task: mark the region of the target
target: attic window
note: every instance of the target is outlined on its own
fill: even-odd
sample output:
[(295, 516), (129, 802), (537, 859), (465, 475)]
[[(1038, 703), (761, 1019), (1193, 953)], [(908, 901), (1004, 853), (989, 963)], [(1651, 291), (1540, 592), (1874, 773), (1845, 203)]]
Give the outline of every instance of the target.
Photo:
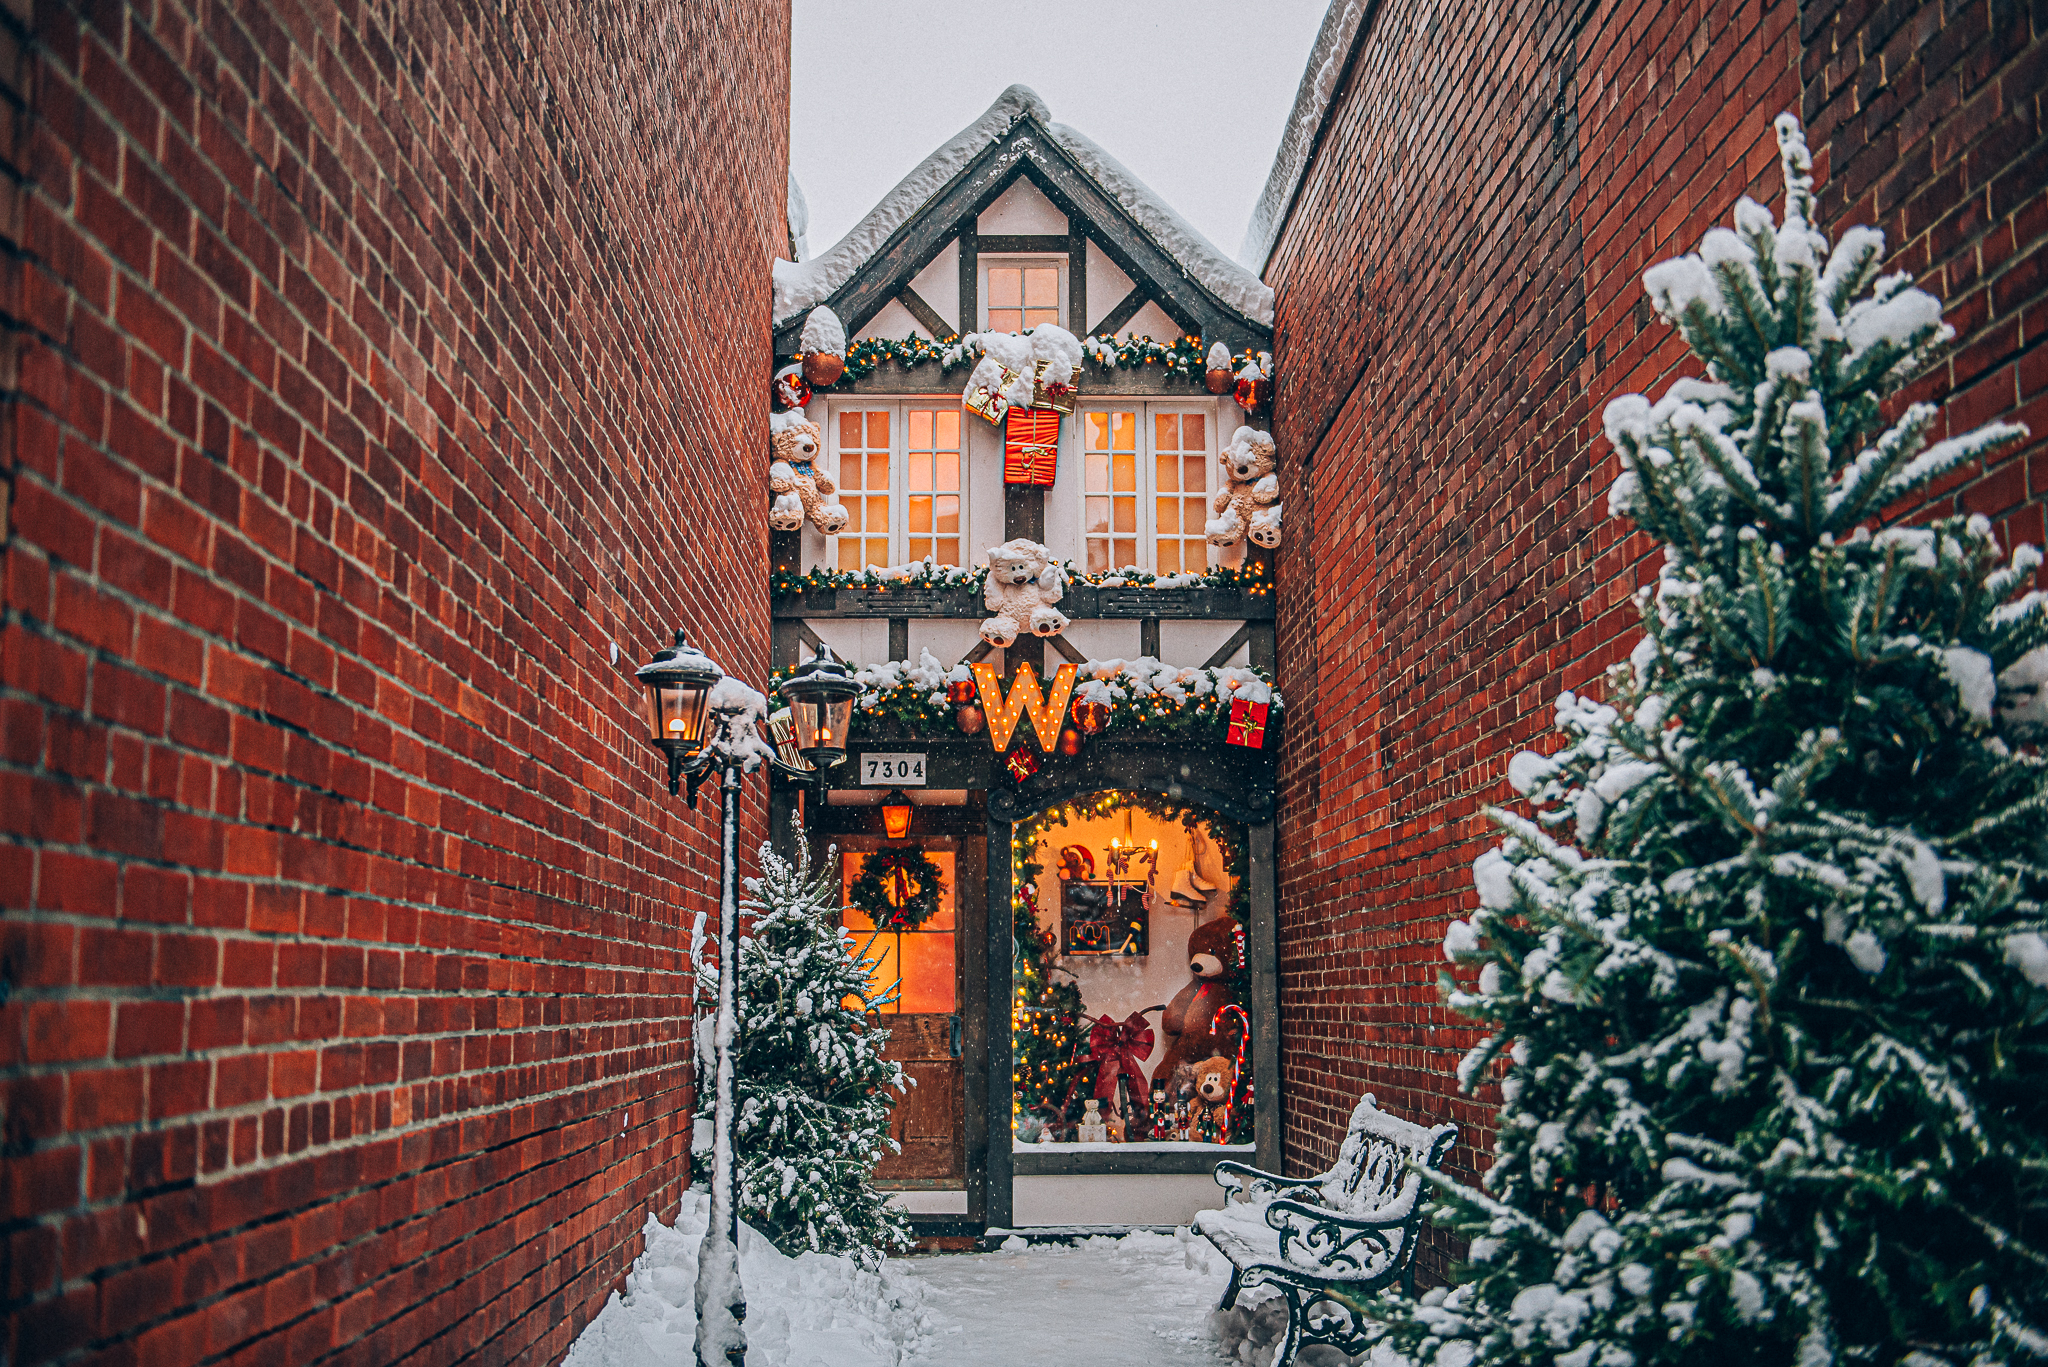
[(990, 263), (985, 269), (984, 300), (984, 328), (989, 331), (1020, 332), (1042, 323), (1060, 324), (1061, 267), (1052, 261), (1042, 265), (1026, 262)]

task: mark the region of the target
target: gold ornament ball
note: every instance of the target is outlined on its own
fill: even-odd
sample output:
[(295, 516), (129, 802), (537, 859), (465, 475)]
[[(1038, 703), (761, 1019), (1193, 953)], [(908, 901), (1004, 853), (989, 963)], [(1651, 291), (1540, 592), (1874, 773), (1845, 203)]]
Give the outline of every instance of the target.
[(963, 734), (971, 736), (980, 733), (985, 721), (985, 714), (979, 706), (968, 705), (960, 707), (956, 710), (956, 723)]
[(1080, 731), (1070, 726), (1062, 729), (1058, 737), (1057, 748), (1059, 753), (1066, 756), (1078, 755), (1081, 749), (1082, 739)]
[(1213, 394), (1220, 395), (1230, 391), (1234, 383), (1233, 373), (1226, 367), (1207, 369), (1205, 380), (1207, 390)]

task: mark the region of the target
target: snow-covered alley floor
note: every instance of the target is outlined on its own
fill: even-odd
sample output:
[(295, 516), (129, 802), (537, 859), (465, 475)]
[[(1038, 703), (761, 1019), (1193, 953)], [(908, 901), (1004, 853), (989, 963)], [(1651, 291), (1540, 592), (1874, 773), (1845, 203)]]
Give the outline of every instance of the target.
[[(892, 1258), (875, 1274), (844, 1259), (811, 1254), (786, 1259), (750, 1230), (742, 1230), (742, 1271), (748, 1298), (748, 1367), (1043, 1367), (1048, 1363), (1114, 1364), (1118, 1367), (1266, 1367), (1279, 1326), (1279, 1303), (1220, 1317), (1211, 1313), (1228, 1279), (1228, 1266), (1203, 1239), (1137, 1232), (1121, 1239), (1094, 1238), (1072, 1247), (1012, 1240), (999, 1252)], [(572, 1347), (564, 1367), (676, 1367), (693, 1362), (693, 1295), (697, 1246), (704, 1230), (706, 1200), (692, 1192), (674, 1228), (648, 1221), (647, 1250), (630, 1271), (626, 1295), (613, 1298)], [(1302, 1358), (1302, 1367), (1315, 1367), (1314, 1352)]]

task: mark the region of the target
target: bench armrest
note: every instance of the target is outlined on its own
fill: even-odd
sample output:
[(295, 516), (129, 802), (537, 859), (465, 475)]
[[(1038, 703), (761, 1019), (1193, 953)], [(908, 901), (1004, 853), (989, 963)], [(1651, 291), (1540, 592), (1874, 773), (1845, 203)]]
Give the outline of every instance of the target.
[(1264, 1221), (1279, 1233), (1278, 1250), (1282, 1260), (1339, 1271), (1380, 1285), (1394, 1277), (1412, 1254), (1415, 1240), (1412, 1229), (1404, 1238), (1392, 1238), (1388, 1232), (1417, 1225), (1420, 1201), (1400, 1216), (1354, 1215), (1282, 1197), (1267, 1203)]
[(1223, 1160), (1216, 1165), (1213, 1176), (1218, 1185), (1248, 1201), (1261, 1196), (1274, 1196), (1284, 1193), (1309, 1192), (1320, 1195), (1319, 1185), (1326, 1175), (1304, 1178), (1291, 1178), (1257, 1169), (1233, 1160)]

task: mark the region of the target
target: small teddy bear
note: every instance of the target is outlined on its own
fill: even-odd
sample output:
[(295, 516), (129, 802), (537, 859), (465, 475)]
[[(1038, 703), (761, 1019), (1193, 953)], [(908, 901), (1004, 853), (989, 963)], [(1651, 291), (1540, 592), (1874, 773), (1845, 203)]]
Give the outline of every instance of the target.
[(1268, 433), (1240, 426), (1220, 456), (1225, 481), (1212, 498), (1213, 517), (1205, 526), (1207, 542), (1220, 548), (1235, 545), (1248, 535), (1253, 543), (1268, 549), (1279, 546), (1281, 538), (1281, 510), (1276, 468), (1276, 446)]
[(781, 531), (799, 530), (807, 516), (819, 531), (829, 536), (841, 531), (851, 515), (836, 499), (837, 483), (816, 463), (822, 451), (822, 435), (818, 426), (803, 419), (799, 410), (770, 417), (771, 448), (770, 487), (773, 498), (770, 515), (771, 528)]
[(1045, 545), (1025, 539), (1016, 539), (989, 550), (984, 604), (993, 615), (981, 624), (980, 635), (989, 645), (1009, 647), (1021, 632), (1047, 637), (1058, 635), (1071, 621), (1052, 606), (1062, 599), (1067, 580), (1065, 573)]
[(1232, 1127), (1231, 1103), (1236, 1083), (1235, 1066), (1227, 1057), (1215, 1056), (1195, 1064), (1199, 1104), (1194, 1117), (1193, 1136), (1198, 1142), (1227, 1143)]

